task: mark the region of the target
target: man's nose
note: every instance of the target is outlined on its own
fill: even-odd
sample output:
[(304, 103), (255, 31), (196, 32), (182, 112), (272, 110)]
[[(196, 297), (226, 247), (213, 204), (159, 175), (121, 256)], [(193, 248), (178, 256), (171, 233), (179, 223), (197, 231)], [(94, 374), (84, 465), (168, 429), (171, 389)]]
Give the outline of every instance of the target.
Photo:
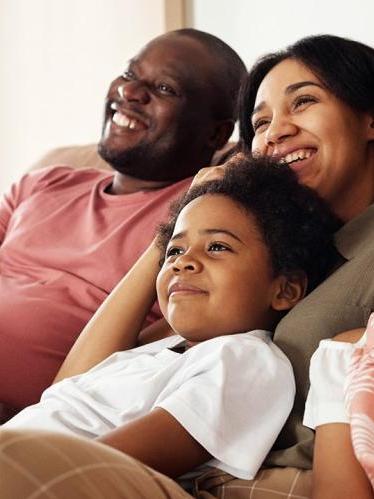
[(129, 102), (138, 102), (142, 104), (147, 104), (150, 99), (149, 91), (144, 83), (138, 80), (130, 81), (121, 83), (118, 87), (117, 90), (121, 98)]

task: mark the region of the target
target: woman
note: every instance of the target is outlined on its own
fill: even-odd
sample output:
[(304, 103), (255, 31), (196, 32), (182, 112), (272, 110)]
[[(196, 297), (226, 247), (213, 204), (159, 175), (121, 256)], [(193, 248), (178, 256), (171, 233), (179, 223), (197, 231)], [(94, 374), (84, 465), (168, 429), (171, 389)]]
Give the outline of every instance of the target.
[[(304, 38), (283, 51), (268, 55), (259, 60), (250, 72), (242, 92), (240, 118), (241, 133), (243, 144), (255, 154), (273, 157), (288, 164), (297, 174), (301, 182), (317, 191), (328, 203), (345, 224), (336, 236), (338, 248), (343, 258), (340, 267), (280, 323), (273, 339), (289, 357), (293, 365), (297, 382), (297, 396), (293, 412), (268, 463), (284, 466), (310, 467), (312, 453), (313, 433), (302, 425), (302, 416), (308, 389), (308, 366), (311, 355), (321, 339), (329, 338), (342, 331), (365, 326), (374, 305), (373, 253), (374, 219), (374, 80), (374, 50), (364, 44), (334, 36), (324, 35)], [(317, 431), (315, 467), (314, 493), (318, 498), (327, 497), (371, 497), (370, 489), (353, 454), (346, 424), (321, 425)]]

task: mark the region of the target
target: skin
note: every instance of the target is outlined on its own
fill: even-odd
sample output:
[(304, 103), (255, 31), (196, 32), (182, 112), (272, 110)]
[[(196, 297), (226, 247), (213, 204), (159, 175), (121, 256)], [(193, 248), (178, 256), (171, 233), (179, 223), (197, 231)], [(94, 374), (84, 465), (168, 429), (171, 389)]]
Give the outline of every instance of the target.
[[(223, 146), (231, 135), (234, 120), (217, 118), (213, 109), (223, 94), (217, 86), (216, 63), (201, 43), (189, 37), (170, 34), (157, 38), (146, 46), (129, 64), (121, 76), (113, 81), (108, 91), (102, 137), (99, 146), (99, 152), (117, 170), (111, 190), (114, 195), (145, 189), (153, 189), (162, 187), (176, 181), (193, 175), (202, 167), (210, 162), (213, 152)], [(113, 121), (116, 112), (133, 121), (132, 126), (121, 126)]]
[[(178, 236), (169, 246), (169, 254), (163, 266), (157, 287), (160, 301), (167, 317), (187, 339), (190, 347), (201, 341), (215, 336), (262, 328), (272, 321), (274, 313), (290, 308), (303, 296), (305, 283), (303, 278), (298, 280), (272, 276), (267, 249), (262, 241), (252, 217), (231, 200), (221, 195), (205, 195), (190, 203), (181, 213), (177, 221), (175, 236), (183, 232), (183, 239)], [(58, 374), (56, 381), (86, 371), (115, 351), (134, 347), (144, 318), (155, 297), (155, 287), (161, 254), (153, 243), (137, 263), (123, 279), (104, 302), (79, 337)], [(147, 414), (102, 436), (98, 440), (138, 459), (158, 471), (172, 477), (176, 477), (208, 461), (212, 456), (167, 412), (159, 407)], [(174, 288), (174, 293), (167, 297), (167, 289), (176, 280), (185, 287), (188, 283), (201, 289), (197, 294), (191, 293), (191, 289)], [(190, 319), (187, 323), (181, 316), (187, 312)], [(225, 321), (225, 325), (217, 321), (218, 316)], [(164, 445), (172, 440), (173, 446)], [(226, 320), (231, 313), (231, 321)]]
[(338, 216), (344, 221), (350, 220), (365, 210), (374, 201), (374, 161), (373, 142), (374, 138), (373, 117), (368, 113), (361, 113), (351, 108), (332, 94), (308, 67), (293, 59), (286, 59), (274, 67), (264, 78), (258, 90), (254, 112), (251, 118), (255, 134), (252, 144), (252, 152), (282, 159), (288, 154), (301, 149), (306, 149), (313, 154), (306, 160), (293, 162), (289, 165), (295, 170), (301, 182), (314, 189), (327, 201)]

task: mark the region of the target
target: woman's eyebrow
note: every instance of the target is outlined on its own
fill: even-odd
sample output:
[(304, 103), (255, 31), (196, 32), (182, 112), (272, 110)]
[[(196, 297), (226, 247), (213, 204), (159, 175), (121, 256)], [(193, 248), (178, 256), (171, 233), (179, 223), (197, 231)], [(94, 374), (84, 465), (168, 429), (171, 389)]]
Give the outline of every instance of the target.
[(320, 84), (314, 81), (311, 81), (307, 80), (288, 85), (285, 90), (285, 94), (288, 95), (296, 91), (301, 88), (305, 87), (306, 86), (315, 86), (320, 88), (323, 89), (324, 87)]

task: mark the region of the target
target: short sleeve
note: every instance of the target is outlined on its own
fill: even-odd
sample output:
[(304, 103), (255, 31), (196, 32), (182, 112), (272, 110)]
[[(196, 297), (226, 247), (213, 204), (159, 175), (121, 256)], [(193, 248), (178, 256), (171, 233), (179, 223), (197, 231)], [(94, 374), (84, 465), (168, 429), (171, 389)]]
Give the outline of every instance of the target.
[(0, 244), (2, 243), (5, 237), (10, 220), (14, 212), (19, 205), (36, 191), (42, 189), (49, 184), (64, 175), (72, 169), (66, 167), (51, 167), (27, 173), (20, 180), (12, 185), (8, 192), (1, 197), (0, 206)]
[(178, 389), (157, 404), (172, 414), (185, 429), (215, 458), (211, 464), (240, 478), (247, 479), (253, 478), (261, 465), (286, 420), (293, 405), (295, 389), (292, 368), (287, 358), (271, 341), (267, 341), (250, 333), (215, 338), (192, 348), (187, 363), (180, 372), (183, 379)]
[(348, 415), (345, 408), (345, 397), (344, 392), (345, 382), (351, 360), (352, 354), (354, 348), (354, 344), (335, 341), (330, 340), (322, 340), (318, 348), (311, 358), (310, 371), (310, 387), (306, 403), (303, 424), (313, 429), (321, 425), (331, 423), (349, 423)]

